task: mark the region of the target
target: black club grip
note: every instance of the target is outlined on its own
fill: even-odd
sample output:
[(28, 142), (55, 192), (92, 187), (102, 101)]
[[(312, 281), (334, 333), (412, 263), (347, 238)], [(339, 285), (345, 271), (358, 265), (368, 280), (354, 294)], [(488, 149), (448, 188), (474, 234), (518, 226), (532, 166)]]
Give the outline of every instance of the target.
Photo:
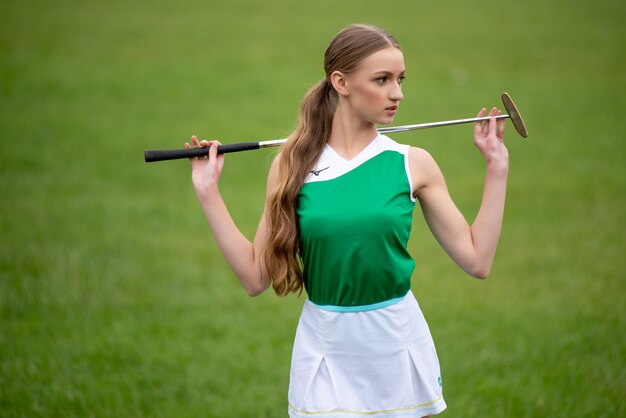
[[(198, 157), (208, 155), (209, 147), (203, 148), (177, 149), (151, 150), (145, 150), (144, 153), (145, 162), (153, 162)], [(260, 149), (259, 142), (241, 142), (238, 143), (219, 145), (217, 150), (218, 154)]]

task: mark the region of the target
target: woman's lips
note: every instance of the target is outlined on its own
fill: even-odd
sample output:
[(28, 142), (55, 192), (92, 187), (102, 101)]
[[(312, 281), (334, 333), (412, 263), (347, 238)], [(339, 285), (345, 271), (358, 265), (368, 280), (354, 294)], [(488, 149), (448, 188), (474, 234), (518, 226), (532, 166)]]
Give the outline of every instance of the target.
[(392, 107), (388, 107), (385, 109), (388, 113), (392, 113), (395, 114), (397, 112), (397, 108), (399, 107), (396, 106), (390, 106)]

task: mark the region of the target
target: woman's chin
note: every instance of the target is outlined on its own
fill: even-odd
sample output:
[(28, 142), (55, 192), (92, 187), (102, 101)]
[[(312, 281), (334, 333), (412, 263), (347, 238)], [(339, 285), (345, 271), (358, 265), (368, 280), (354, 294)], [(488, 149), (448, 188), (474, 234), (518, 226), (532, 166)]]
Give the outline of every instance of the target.
[(393, 117), (389, 118), (381, 118), (376, 124), (380, 126), (387, 126), (392, 124), (394, 119)]

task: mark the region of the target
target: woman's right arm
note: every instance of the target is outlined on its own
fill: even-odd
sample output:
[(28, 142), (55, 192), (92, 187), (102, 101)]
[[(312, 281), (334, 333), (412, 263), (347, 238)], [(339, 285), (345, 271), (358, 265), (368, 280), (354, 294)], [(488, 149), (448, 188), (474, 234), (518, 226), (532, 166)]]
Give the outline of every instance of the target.
[[(266, 209), (263, 213), (254, 239), (252, 243), (240, 232), (233, 220), (219, 192), (218, 184), (224, 161), (224, 155), (217, 155), (217, 141), (200, 141), (193, 135), (192, 140), (194, 146), (210, 147), (209, 157), (201, 159), (190, 158), (192, 173), (192, 180), (197, 196), (216, 241), (226, 260), (246, 291), (251, 296), (257, 296), (267, 289), (270, 283), (261, 255), (268, 238), (269, 231), (266, 218)], [(271, 190), (276, 180), (277, 174), (277, 157), (273, 162), (268, 176), (267, 191)], [(185, 147), (190, 148), (188, 142)]]

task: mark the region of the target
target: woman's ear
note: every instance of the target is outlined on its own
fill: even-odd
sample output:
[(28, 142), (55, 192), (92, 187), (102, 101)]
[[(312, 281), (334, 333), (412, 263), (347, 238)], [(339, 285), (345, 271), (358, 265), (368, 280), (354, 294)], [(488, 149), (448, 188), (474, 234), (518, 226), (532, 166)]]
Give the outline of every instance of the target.
[(345, 75), (339, 71), (334, 71), (330, 76), (330, 80), (332, 85), (339, 95), (346, 96), (350, 95), (349, 94), (348, 81)]

